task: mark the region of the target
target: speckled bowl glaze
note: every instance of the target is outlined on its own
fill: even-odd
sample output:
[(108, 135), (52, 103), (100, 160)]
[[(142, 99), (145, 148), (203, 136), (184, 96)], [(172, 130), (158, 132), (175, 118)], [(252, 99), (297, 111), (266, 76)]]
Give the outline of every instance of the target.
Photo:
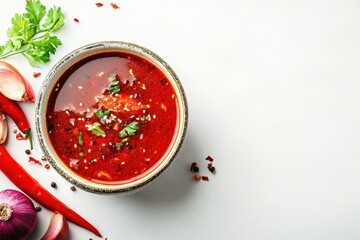
[[(147, 186), (165, 172), (172, 164), (181, 148), (186, 134), (188, 118), (188, 109), (185, 94), (182, 86), (177, 76), (170, 66), (161, 58), (150, 50), (135, 44), (125, 42), (113, 41), (104, 41), (87, 45), (73, 51), (60, 60), (50, 71), (42, 85), (37, 99), (35, 115), (36, 123), (36, 129), (40, 145), (46, 158), (55, 170), (71, 183), (84, 190), (95, 193), (119, 193), (123, 194), (130, 193), (140, 190)], [(176, 93), (178, 101), (179, 111), (178, 127), (176, 132), (175, 139), (163, 159), (156, 168), (139, 179), (127, 183), (119, 184), (104, 184), (92, 182), (81, 177), (76, 174), (64, 164), (56, 153), (50, 141), (47, 130), (46, 119), (46, 111), (50, 94), (62, 74), (70, 67), (80, 60), (89, 56), (108, 51), (115, 51), (126, 52), (140, 56), (151, 62), (159, 68), (167, 77), (172, 84)]]

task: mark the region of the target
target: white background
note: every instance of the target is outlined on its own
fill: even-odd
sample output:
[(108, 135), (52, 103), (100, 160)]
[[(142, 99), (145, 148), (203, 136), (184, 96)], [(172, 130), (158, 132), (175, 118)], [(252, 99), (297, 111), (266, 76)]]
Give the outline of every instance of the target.
[[(29, 143), (17, 141), (12, 131), (14, 124), (9, 120), (10, 132), (6, 146), (12, 155), (46, 188), (95, 225), (108, 240), (182, 240), (186, 239), (213, 240), (222, 239), (263, 240), (360, 239), (360, 109), (360, 0), (272, 0), (177, 1), (151, 0), (112, 1), (121, 7), (117, 10), (112, 9), (108, 0), (101, 1), (105, 7), (97, 8), (92, 0), (60, 0), (42, 1), (49, 7), (55, 5), (63, 7), (67, 25), (57, 33), (63, 43), (50, 63), (33, 69), (20, 56), (6, 59), (25, 75), (37, 93), (44, 78), (51, 67), (67, 53), (85, 44), (103, 40), (121, 40), (143, 45), (158, 54), (170, 64), (180, 77), (187, 95), (190, 113), (189, 130), (183, 149), (170, 171), (149, 188), (136, 194), (127, 196), (110, 196), (96, 195), (79, 190), (73, 192), (68, 189), (72, 186), (52, 169), (48, 170), (27, 162), (28, 157), (24, 152)], [(6, 30), (14, 13), (24, 11), (25, 1), (10, 1), (0, 0), (0, 43), (6, 42)], [(44, 208), (38, 215), (37, 226), (31, 240), (38, 240), (45, 233), (51, 213)], [(70, 222), (71, 240), (100, 239)], [(209, 175), (210, 182), (192, 182), (193, 175), (188, 169), (192, 161), (197, 161), (203, 175)], [(206, 155), (212, 155), (217, 171), (216, 175), (211, 175), (206, 168)], [(34, 104), (21, 104), (34, 128)], [(0, 189), (17, 188), (0, 173)], [(40, 158), (41, 151), (36, 139), (36, 144), (32, 156)], [(32, 72), (42, 72), (41, 78), (33, 79)], [(51, 189), (50, 181), (57, 181), (58, 189)], [(81, 22), (75, 23), (72, 18), (78, 18)]]

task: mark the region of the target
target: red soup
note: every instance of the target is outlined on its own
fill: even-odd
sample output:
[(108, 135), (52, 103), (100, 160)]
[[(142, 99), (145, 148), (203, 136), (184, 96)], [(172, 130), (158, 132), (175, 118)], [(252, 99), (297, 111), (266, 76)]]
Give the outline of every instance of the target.
[(150, 172), (162, 159), (175, 137), (178, 115), (177, 97), (172, 85), (160, 69), (150, 62), (138, 56), (129, 53), (117, 52), (106, 52), (83, 59), (74, 65), (62, 75), (51, 93), (47, 109), (47, 127), (51, 143), (60, 159), (74, 172), (84, 178), (94, 182), (109, 183), (130, 182)]

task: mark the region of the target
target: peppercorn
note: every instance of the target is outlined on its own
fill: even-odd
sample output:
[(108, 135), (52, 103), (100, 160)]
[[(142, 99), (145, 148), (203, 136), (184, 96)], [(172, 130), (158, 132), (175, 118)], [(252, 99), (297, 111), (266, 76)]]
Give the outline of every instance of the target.
[(25, 153), (29, 155), (30, 153), (31, 155), (31, 152), (28, 148), (27, 150), (26, 148)]
[(209, 168), (210, 172), (214, 173), (216, 169), (215, 168), (214, 166), (213, 166)]
[(36, 213), (37, 212), (41, 211), (41, 207), (40, 206), (36, 206), (35, 209)]
[(76, 188), (73, 186), (71, 186), (70, 190), (71, 188), (71, 191), (76, 191)]
[(57, 188), (57, 184), (55, 182), (51, 182), (51, 187), (53, 188)]
[(199, 168), (196, 166), (192, 168), (192, 171), (195, 172), (199, 172)]

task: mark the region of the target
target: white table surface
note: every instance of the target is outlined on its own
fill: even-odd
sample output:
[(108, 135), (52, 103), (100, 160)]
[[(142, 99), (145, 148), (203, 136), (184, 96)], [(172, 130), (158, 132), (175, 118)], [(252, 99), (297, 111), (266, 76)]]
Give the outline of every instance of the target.
[[(24, 152), (29, 143), (17, 141), (12, 131), (14, 124), (9, 120), (9, 135), (6, 146), (11, 154), (47, 189), (95, 225), (108, 240), (176, 240), (193, 239), (197, 240), (238, 239), (244, 240), (333, 239), (360, 239), (360, 109), (360, 0), (329, 1), (321, 0), (268, 0), (180, 1), (150, 0), (112, 1), (121, 7), (117, 10), (111, 9), (109, 0), (103, 0), (104, 7), (96, 8), (94, 0), (42, 0), (47, 6), (60, 5), (66, 16), (66, 26), (57, 33), (63, 43), (50, 63), (35, 69), (19, 56), (6, 59), (25, 75), (37, 93), (49, 69), (67, 53), (85, 44), (103, 40), (120, 40), (140, 44), (157, 53), (171, 65), (181, 79), (187, 95), (190, 113), (189, 130), (183, 149), (169, 172), (148, 189), (130, 196), (110, 196), (96, 195), (80, 190), (70, 191), (70, 184), (52, 169), (48, 170), (27, 162), (28, 157)], [(24, 11), (24, 1), (10, 1), (0, 0), (0, 43), (6, 42), (6, 30), (14, 13)], [(39, 240), (46, 230), (51, 212), (43, 208), (38, 214), (37, 227), (30, 240)], [(195, 183), (188, 164), (197, 160), (203, 174), (209, 175), (211, 181)], [(71, 240), (100, 239), (70, 222)], [(204, 157), (212, 155), (217, 171), (215, 176), (207, 171)], [(34, 129), (34, 104), (21, 104)], [(17, 188), (0, 172), (0, 189)], [(39, 158), (42, 154), (36, 138), (32, 156)], [(33, 79), (32, 72), (42, 72), (41, 78)], [(51, 181), (58, 183), (58, 190), (50, 187)], [(81, 22), (75, 23), (72, 18), (78, 18)]]

